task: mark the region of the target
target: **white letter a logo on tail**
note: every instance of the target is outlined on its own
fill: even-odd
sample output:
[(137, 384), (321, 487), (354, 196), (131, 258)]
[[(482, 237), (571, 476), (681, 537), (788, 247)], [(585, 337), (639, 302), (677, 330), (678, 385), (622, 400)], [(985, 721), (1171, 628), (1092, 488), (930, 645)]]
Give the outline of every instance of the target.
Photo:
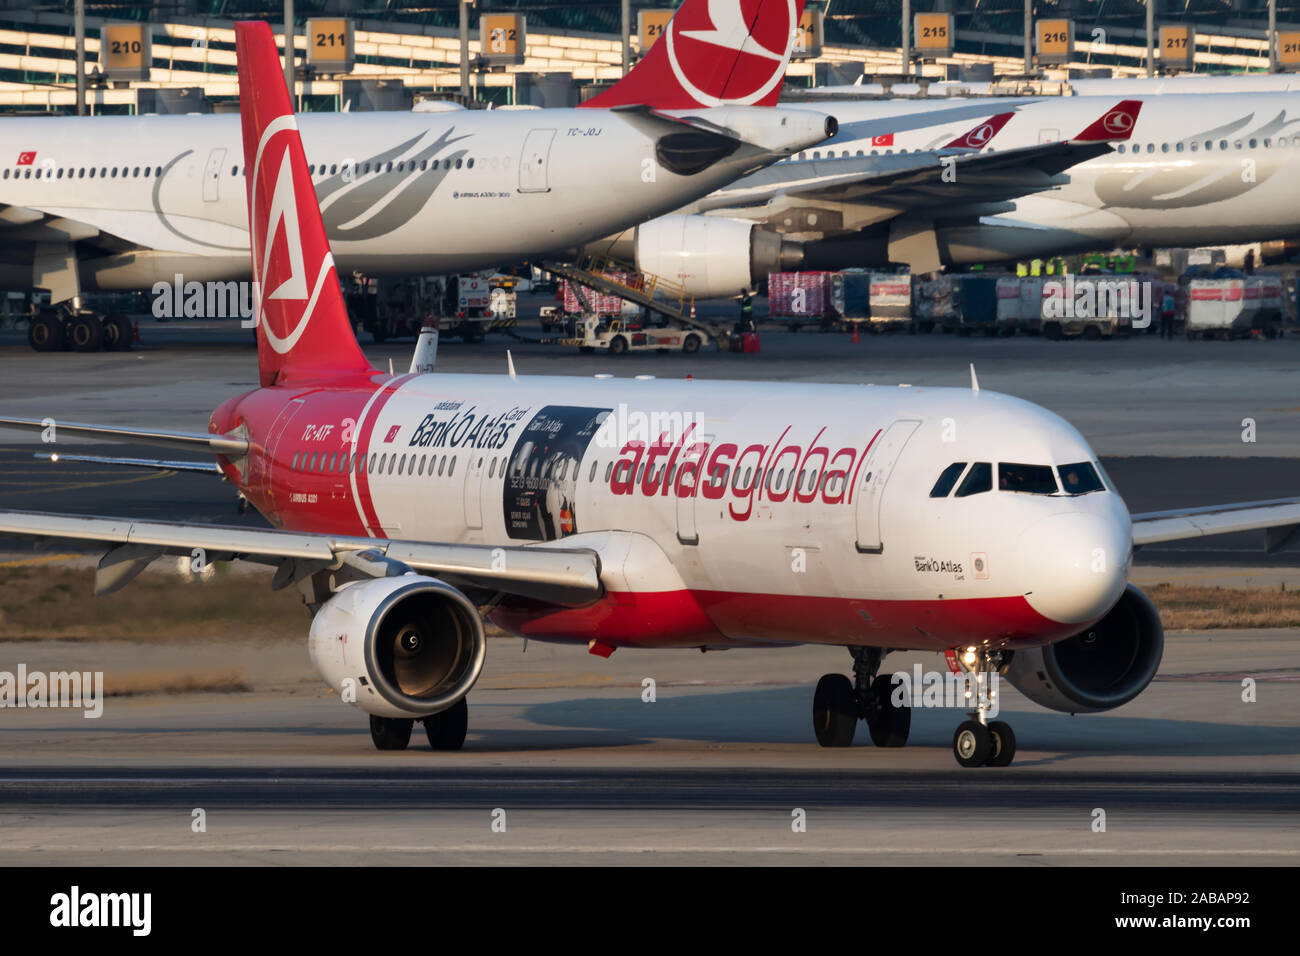
[(290, 150), (286, 148), (283, 153), (282, 163), (278, 172), (269, 212), (264, 243), (261, 276), (263, 288), (268, 288), (268, 268), (277, 232), (283, 226), (288, 251), (290, 275), (265, 297), (269, 299), (291, 299), (304, 300), (308, 297), (302, 245), (297, 213), (294, 178), (292, 173)]

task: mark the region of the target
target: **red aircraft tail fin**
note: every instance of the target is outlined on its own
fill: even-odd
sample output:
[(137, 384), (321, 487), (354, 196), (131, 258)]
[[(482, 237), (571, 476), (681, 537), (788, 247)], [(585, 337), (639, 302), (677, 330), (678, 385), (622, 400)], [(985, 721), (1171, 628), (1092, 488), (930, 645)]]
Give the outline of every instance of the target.
[(1086, 142), (1127, 140), (1132, 135), (1142, 104), (1142, 100), (1122, 100), (1091, 124), (1072, 140), (1076, 142)]
[(372, 371), (353, 334), (305, 157), (274, 37), (267, 22), (236, 22), (235, 32), (253, 273), (256, 284), (257, 335), (260, 381), (264, 387), (289, 380), (333, 378)]
[(804, 7), (804, 0), (685, 0), (641, 61), (617, 84), (581, 105), (596, 108), (646, 104), (657, 109), (687, 109), (728, 105), (776, 105)]
[(987, 146), (1014, 114), (1013, 112), (1005, 112), (993, 116), (946, 145), (944, 149), (981, 149)]

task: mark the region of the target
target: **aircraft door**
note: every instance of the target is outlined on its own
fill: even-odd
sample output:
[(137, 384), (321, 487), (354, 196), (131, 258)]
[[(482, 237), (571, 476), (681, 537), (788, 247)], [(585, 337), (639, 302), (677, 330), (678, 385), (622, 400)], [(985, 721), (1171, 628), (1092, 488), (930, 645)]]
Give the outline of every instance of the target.
[(900, 420), (891, 424), (878, 438), (868, 454), (867, 460), (862, 466), (860, 483), (856, 491), (856, 548), (859, 553), (879, 554), (883, 552), (880, 528), (881, 508), (885, 487), (902, 450), (920, 423), (916, 420)]
[[(684, 545), (699, 545), (698, 529), (696, 521), (696, 496), (698, 492), (700, 477), (698, 469), (703, 467), (703, 462), (697, 459), (691, 459), (695, 464), (695, 469), (686, 469), (688, 461), (683, 461), (679, 467), (684, 470), (674, 482), (674, 491), (676, 502), (677, 540)], [(678, 484), (682, 488), (683, 495), (675, 495)]]
[(549, 155), (556, 132), (554, 129), (533, 129), (526, 135), (519, 164), (519, 179), (518, 192), (549, 192), (548, 173)]
[(203, 198), (205, 202), (217, 202), (219, 198), (219, 185), (224, 164), (224, 160), (227, 150), (223, 148), (213, 148), (209, 153), (203, 176)]
[(484, 469), (490, 457), (488, 453), (482, 450), (471, 450), (465, 474), (463, 501), (465, 521), (467, 529), (482, 529), (482, 492)]
[[(253, 461), (260, 460), (263, 471), (262, 480), (265, 495), (274, 515), (278, 515), (280, 509), (286, 502), (291, 491), (287, 484), (291, 471), (288, 458), (292, 453), (293, 441), (284, 441), (285, 434), (292, 436), (290, 425), (304, 404), (303, 399), (294, 399), (285, 406), (268, 431), (263, 456), (250, 456)], [(255, 478), (249, 483), (256, 487), (259, 481)], [(280, 447), (283, 441), (284, 448)]]

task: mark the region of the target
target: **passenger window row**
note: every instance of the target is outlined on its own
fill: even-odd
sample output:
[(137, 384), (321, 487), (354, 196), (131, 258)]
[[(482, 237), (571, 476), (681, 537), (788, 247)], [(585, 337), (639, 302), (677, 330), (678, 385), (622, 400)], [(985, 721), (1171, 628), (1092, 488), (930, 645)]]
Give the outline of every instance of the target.
[[(771, 468), (756, 471), (753, 467), (741, 469), (730, 466), (718, 466), (706, 475), (705, 481), (714, 489), (726, 487), (729, 482), (737, 493), (743, 493), (759, 487), (776, 492), (789, 491), (796, 487), (802, 493), (820, 492), (838, 494), (848, 479), (840, 472), (830, 472), (817, 469), (790, 470)], [(657, 484), (667, 475), (667, 482), (672, 485), (681, 466), (658, 464), (651, 476), (652, 483)], [(645, 477), (646, 466), (643, 462), (637, 469), (633, 482), (639, 484)], [(630, 463), (620, 463), (619, 479), (624, 482)], [(605, 481), (609, 482), (613, 475), (614, 463), (606, 466)]]
[(1207, 150), (1205, 151), (1234, 149), (1281, 148), (1289, 146), (1300, 146), (1300, 136), (1284, 137), (1274, 139), (1267, 137), (1261, 139), (1251, 138), (1244, 140), (1239, 139), (1231, 141), (1225, 139), (1200, 141), (1185, 141), (1172, 143), (1120, 144), (1116, 147), (1118, 153), (1155, 153), (1158, 148), (1161, 153)]
[[(353, 163), (353, 170), (358, 175), (408, 172), (445, 169), (473, 169), (475, 165), (475, 158), (462, 158), (453, 160), (424, 159), (418, 162), (414, 160), (382, 163)], [(335, 175), (342, 169), (346, 170), (348, 163), (336, 164), (309, 164), (309, 174), (313, 176)], [(246, 175), (247, 166), (233, 165), (230, 169), (230, 177)], [(493, 166), (497, 165), (494, 158)]]
[[(162, 177), (162, 166), (81, 167), (71, 168), (30, 165), (20, 168), (5, 168), (0, 174), (0, 179), (101, 179)], [(446, 169), (474, 169), (475, 157), (443, 160), (400, 161), (373, 164), (373, 174), (407, 172)], [(313, 176), (335, 175), (340, 168), (340, 164), (309, 164), (309, 174)], [(246, 175), (246, 166), (234, 165), (230, 168), (230, 177)], [(372, 164), (368, 162), (355, 167), (358, 174), (372, 174)], [(492, 166), (498, 165), (494, 156)], [(509, 160), (501, 160), (507, 166)]]
[(408, 454), (371, 453), (368, 458), (364, 455), (352, 456), (350, 452), (301, 452), (294, 453), (290, 466), (291, 470), (312, 474), (345, 474), (354, 470), (359, 474), (417, 474), (422, 475), (437, 476), (454, 474), (457, 458), (449, 455), (436, 456)]
[[(1245, 140), (1225, 140), (1185, 141), (1172, 143), (1120, 144), (1115, 149), (1120, 153), (1170, 153), (1191, 152), (1235, 149), (1280, 148), (1300, 146), (1300, 136), (1249, 138)], [(929, 150), (900, 148), (886, 148), (867, 151), (842, 149), (837, 153), (835, 149), (803, 151), (792, 157), (799, 161), (856, 157), (929, 152)], [(989, 148), (990, 153), (996, 150)]]
[(79, 179), (146, 178), (162, 175), (162, 167), (139, 166), (129, 167), (81, 167), (73, 168), (38, 166), (27, 166), (23, 168), (5, 169), (0, 174), (1, 179), (65, 179)]

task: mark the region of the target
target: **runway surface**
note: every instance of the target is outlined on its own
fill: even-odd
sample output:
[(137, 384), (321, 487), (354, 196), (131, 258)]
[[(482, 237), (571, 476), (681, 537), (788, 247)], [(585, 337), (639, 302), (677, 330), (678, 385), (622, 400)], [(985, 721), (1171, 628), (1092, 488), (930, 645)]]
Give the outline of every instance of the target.
[[(918, 708), (908, 747), (872, 748), (863, 728), (852, 748), (827, 750), (812, 742), (810, 704), (814, 679), (849, 663), (842, 649), (812, 647), (718, 654), (619, 651), (606, 662), (571, 648), (495, 638), (471, 702), (471, 733), (461, 753), (431, 753), (417, 726), (409, 750), (385, 754), (372, 749), (363, 714), (337, 701), (313, 675), (301, 642), (204, 647), (196, 659), (242, 669), (253, 686), (249, 693), (109, 698), (98, 721), (72, 711), (8, 710), (0, 743), (0, 863), (403, 863), (632, 862), (1097, 865), (1224, 862), (1292, 866), (1300, 861), (1300, 633), (1265, 631), (1171, 635), (1158, 681), (1133, 703), (1112, 713), (1077, 718), (1040, 710), (1003, 682), (1001, 717), (1016, 729), (1020, 750), (1012, 768), (961, 770), (949, 750), (959, 710)], [(110, 675), (173, 665), (186, 649), (68, 641), (0, 644), (0, 659), (39, 668), (101, 667)], [(895, 654), (888, 670), (942, 667), (937, 655)], [(1242, 701), (1241, 679), (1256, 680), (1257, 701)], [(645, 701), (645, 679), (655, 681), (655, 700)], [(200, 809), (206, 831), (191, 829)], [(805, 830), (791, 829), (801, 810)]]

